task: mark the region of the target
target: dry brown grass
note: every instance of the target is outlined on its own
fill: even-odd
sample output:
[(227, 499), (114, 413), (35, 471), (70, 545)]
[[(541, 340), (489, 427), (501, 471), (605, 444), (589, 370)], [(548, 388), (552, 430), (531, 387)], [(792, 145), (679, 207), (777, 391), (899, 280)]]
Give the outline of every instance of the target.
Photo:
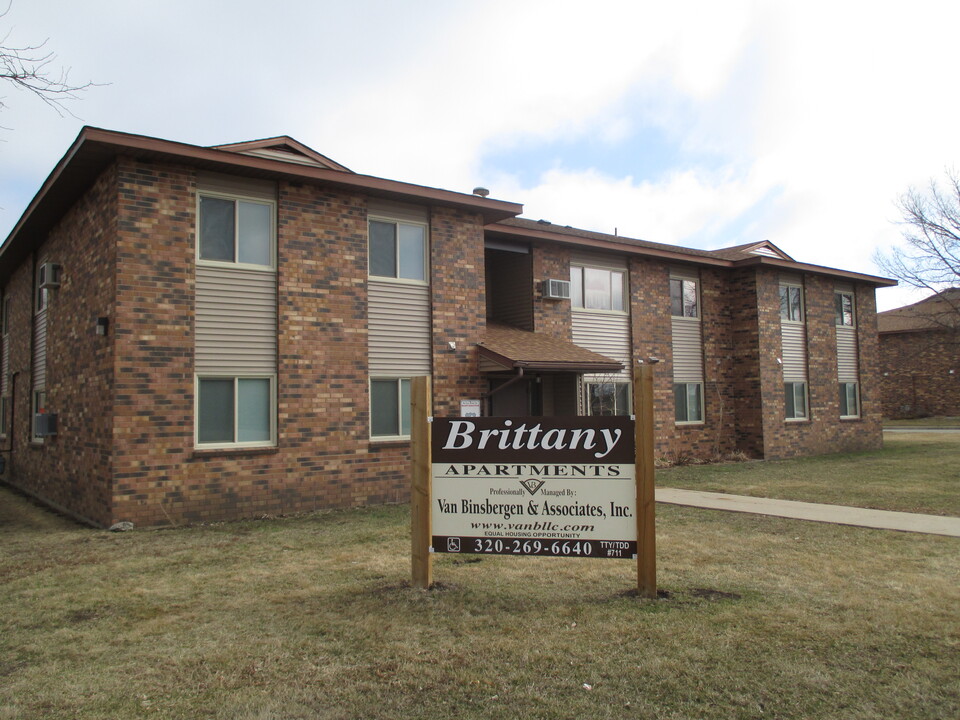
[(427, 593), (408, 588), (407, 507), (388, 507), (277, 520), (116, 534), (82, 528), (52, 517), (4, 490), (0, 495), (0, 718), (373, 718), (813, 718), (938, 718), (958, 716), (960, 556), (957, 540), (660, 506), (658, 528), (661, 601), (641, 601), (631, 595), (636, 567), (629, 561), (437, 556), (434, 569), (439, 588)]

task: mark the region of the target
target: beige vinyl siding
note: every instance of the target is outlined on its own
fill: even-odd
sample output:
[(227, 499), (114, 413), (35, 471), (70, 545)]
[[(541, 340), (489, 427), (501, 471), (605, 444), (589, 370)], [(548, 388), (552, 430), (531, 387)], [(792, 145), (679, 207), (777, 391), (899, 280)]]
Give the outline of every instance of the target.
[(696, 383), (703, 382), (703, 370), (701, 324), (698, 319), (692, 318), (673, 317), (672, 322), (673, 378), (675, 383)]
[(198, 374), (211, 373), (276, 373), (277, 363), (277, 294), (275, 273), (238, 268), (209, 267), (198, 264), (196, 271), (195, 367)]
[(427, 207), (376, 198), (371, 198), (368, 202), (368, 215), (381, 217), (389, 221), (411, 222), (429, 224), (429, 212)]
[(571, 252), (570, 264), (573, 265), (626, 272), (627, 268), (627, 263), (624, 257), (582, 252)]
[(34, 316), (33, 374), (32, 385), (35, 391), (45, 389), (46, 383), (47, 328), (47, 310), (45, 309)]
[(670, 268), (670, 277), (673, 279), (682, 279), (695, 281), (699, 284), (699, 272), (696, 267), (686, 266), (674, 266)]
[(837, 353), (838, 381), (842, 383), (858, 383), (858, 357), (856, 327), (839, 326), (836, 328), (837, 334)]
[(602, 381), (617, 378), (629, 380), (632, 358), (629, 316), (625, 313), (574, 311), (572, 315), (572, 340), (577, 345), (623, 363), (624, 367), (620, 372), (583, 376), (586, 381)]
[(369, 279), (368, 284), (368, 325), (369, 371), (371, 376), (388, 376), (407, 377), (431, 373), (430, 287), (425, 285)]
[(275, 201), (277, 194), (276, 184), (272, 181), (266, 181), (207, 172), (202, 172), (198, 175), (197, 186), (200, 193), (209, 192), (221, 194), (252, 198), (267, 201)]
[(805, 326), (801, 323), (783, 323), (781, 327), (782, 337), (782, 358), (783, 378), (785, 382), (805, 382), (807, 378), (806, 367), (807, 363)]

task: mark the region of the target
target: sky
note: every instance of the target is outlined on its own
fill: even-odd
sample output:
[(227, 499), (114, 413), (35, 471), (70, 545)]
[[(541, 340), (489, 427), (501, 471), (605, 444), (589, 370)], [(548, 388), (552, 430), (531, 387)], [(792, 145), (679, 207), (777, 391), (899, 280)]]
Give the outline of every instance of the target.
[[(71, 83), (94, 82), (60, 115), (36, 98), (0, 81), (0, 238), (5, 238), (84, 124), (206, 146), (288, 134), (358, 173), (470, 193), (475, 186), (490, 188), (490, 197), (524, 204), (523, 217), (705, 250), (768, 239), (798, 261), (880, 276), (874, 256), (903, 240), (896, 200), (911, 187), (924, 187), (960, 163), (955, 42), (960, 3), (860, 1), (623, 1), (293, 0), (271, 3), (248, 0), (2, 0), (12, 4), (0, 23), (2, 46), (38, 45), (54, 53), (50, 71), (68, 70)], [(913, 302), (923, 296), (899, 287), (876, 292), (880, 311)]]

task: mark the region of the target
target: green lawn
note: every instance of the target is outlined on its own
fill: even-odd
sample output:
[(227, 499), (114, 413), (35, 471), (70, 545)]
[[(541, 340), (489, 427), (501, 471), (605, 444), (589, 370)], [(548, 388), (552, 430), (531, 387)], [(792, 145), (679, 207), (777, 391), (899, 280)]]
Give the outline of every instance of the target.
[(960, 718), (960, 542), (954, 539), (658, 505), (659, 601), (640, 601), (630, 592), (637, 581), (632, 561), (436, 556), (434, 591), (409, 589), (408, 507), (394, 506), (281, 519), (113, 534), (76, 526), (0, 489), (0, 719), (195, 718), (250, 720), (309, 718), (854, 718)]
[(661, 486), (764, 497), (901, 511), (960, 516), (960, 433), (886, 433), (883, 449), (879, 451), (809, 457), (788, 460), (675, 467), (657, 471), (657, 484)]
[(960, 417), (929, 417), (925, 418), (894, 420), (884, 420), (884, 428), (960, 428)]

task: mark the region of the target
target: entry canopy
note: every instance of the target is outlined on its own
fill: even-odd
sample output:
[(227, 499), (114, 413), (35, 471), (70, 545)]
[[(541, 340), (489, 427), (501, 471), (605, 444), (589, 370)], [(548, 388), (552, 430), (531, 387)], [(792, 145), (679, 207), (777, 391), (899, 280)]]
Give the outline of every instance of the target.
[(616, 373), (624, 367), (622, 363), (569, 342), (543, 334), (524, 330), (498, 323), (488, 322), (485, 336), (478, 344), (481, 361), (481, 370), (488, 372), (519, 368), (542, 371), (584, 373)]

